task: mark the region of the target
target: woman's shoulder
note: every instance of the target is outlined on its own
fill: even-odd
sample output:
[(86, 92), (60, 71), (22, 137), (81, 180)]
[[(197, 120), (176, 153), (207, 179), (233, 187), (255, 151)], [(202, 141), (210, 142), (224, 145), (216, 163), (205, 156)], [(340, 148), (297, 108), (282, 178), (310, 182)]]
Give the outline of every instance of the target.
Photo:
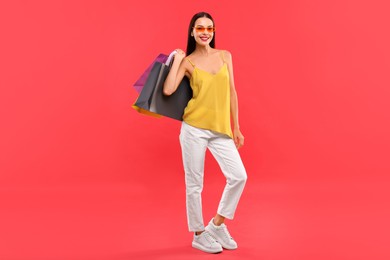
[(185, 59), (192, 59), (194, 56), (192, 52), (191, 54), (190, 54), (186, 56), (185, 55)]
[(222, 52), (222, 53), (231, 55), (231, 52), (229, 50), (223, 49), (216, 49), (217, 52)]
[(224, 60), (229, 61), (233, 60), (232, 59), (232, 55), (230, 51), (222, 49), (219, 49), (218, 52), (219, 53), (223, 56)]
[(190, 66), (192, 67), (194, 66), (194, 62), (193, 61), (194, 56), (192, 53), (190, 54), (183, 59), (183, 62), (185, 59), (186, 63), (185, 61), (184, 64), (186, 68), (189, 68)]

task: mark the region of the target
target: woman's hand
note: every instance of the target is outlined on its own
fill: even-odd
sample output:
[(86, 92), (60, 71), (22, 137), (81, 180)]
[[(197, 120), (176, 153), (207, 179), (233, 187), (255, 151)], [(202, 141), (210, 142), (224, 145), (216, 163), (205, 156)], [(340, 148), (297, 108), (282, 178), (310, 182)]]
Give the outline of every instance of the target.
[(234, 129), (233, 135), (233, 139), (238, 150), (241, 146), (245, 145), (244, 144), (244, 137), (240, 131), (239, 129)]
[(175, 59), (180, 60), (180, 61), (185, 57), (185, 53), (184, 51), (180, 49), (176, 49), (176, 52), (178, 52), (174, 55)]

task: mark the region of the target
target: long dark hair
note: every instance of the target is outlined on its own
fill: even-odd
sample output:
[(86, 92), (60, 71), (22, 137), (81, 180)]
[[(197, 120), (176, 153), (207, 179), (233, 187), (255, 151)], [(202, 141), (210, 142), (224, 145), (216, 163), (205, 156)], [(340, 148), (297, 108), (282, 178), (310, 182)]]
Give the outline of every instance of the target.
[[(187, 56), (193, 52), (195, 50), (196, 44), (195, 38), (192, 35), (191, 37), (191, 33), (193, 29), (195, 23), (198, 18), (204, 17), (209, 18), (213, 23), (214, 28), (215, 26), (215, 24), (213, 19), (209, 13), (204, 12), (201, 12), (197, 13), (193, 16), (189, 25), (188, 32), (188, 39), (187, 43), (186, 56)], [(211, 48), (215, 48), (215, 31), (213, 37), (213, 38), (210, 43)]]

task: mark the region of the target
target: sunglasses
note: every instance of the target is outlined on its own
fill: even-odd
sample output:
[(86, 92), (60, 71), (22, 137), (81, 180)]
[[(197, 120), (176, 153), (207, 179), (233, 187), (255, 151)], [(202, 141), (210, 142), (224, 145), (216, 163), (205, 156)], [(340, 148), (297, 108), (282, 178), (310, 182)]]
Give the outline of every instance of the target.
[(197, 33), (200, 33), (205, 31), (205, 30), (209, 33), (215, 32), (215, 27), (193, 27)]

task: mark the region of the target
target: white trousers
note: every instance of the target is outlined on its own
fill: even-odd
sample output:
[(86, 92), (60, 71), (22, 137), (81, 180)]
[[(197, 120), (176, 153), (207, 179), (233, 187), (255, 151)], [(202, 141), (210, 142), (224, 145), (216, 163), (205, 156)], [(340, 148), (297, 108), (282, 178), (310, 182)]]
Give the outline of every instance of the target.
[(221, 134), (213, 131), (202, 129), (191, 126), (182, 121), (180, 136), (180, 141), (182, 152), (182, 156), (185, 174), (186, 192), (186, 203), (188, 227), (190, 232), (200, 231), (204, 231), (204, 225), (202, 211), (202, 204), (201, 193), (203, 189), (204, 170), (204, 166), (206, 149), (208, 148), (218, 163), (227, 181), (218, 207), (217, 214), (232, 220), (247, 179), (247, 175), (243, 164), (237, 149), (232, 139), (226, 135)]

